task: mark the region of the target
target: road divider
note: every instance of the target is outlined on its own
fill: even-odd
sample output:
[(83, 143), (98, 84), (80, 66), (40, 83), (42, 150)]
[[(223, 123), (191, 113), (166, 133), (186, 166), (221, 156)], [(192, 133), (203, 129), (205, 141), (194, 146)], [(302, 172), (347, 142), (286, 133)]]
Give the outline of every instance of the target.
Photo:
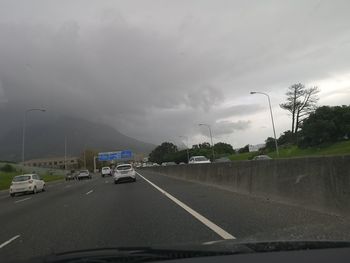
[(148, 171), (153, 173), (204, 184), (239, 193), (292, 205), (297, 205), (306, 208), (333, 214), (337, 214), (345, 216), (350, 216), (350, 155), (344, 156), (316, 157), (285, 159), (280, 159), (253, 161), (238, 161), (226, 163), (198, 164), (165, 166), (142, 168), (145, 173)]
[(171, 200), (202, 223), (224, 239), (235, 239), (235, 237), (221, 228), (217, 225), (194, 210), (173, 196), (164, 190), (147, 179), (139, 173), (137, 172), (138, 176), (139, 176), (144, 180)]

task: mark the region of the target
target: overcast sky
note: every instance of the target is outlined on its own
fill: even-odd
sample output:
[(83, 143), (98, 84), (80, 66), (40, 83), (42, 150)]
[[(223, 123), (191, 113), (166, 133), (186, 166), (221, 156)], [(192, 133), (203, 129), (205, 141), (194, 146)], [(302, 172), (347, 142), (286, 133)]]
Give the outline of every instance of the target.
[(179, 135), (189, 136), (189, 144), (209, 141), (207, 128), (197, 126), (201, 122), (211, 124), (215, 142), (222, 141), (230, 143), (236, 148), (244, 145), (261, 143), (272, 134), (271, 122), (266, 97), (248, 94), (252, 90), (268, 92), (271, 96), (278, 135), (291, 127), (288, 114), (278, 107), (288, 86), (300, 82), (308, 86), (317, 86), (321, 89), (319, 105), (331, 105), (350, 104), (350, 1), (279, 1), (220, 1), (188, 0), (130, 1), (44, 0), (0, 1), (0, 109), (3, 127), (13, 125), (21, 121), (23, 110), (29, 107), (45, 107), (52, 116), (68, 115), (109, 124), (128, 136), (156, 144), (166, 140), (180, 143)]

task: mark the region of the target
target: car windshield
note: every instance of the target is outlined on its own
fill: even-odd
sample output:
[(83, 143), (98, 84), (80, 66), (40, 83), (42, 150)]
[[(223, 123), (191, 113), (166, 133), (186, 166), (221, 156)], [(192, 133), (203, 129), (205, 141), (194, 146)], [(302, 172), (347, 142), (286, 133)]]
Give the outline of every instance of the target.
[[(108, 248), (165, 248), (171, 250), (181, 246), (190, 250), (209, 251), (231, 247), (232, 243), (288, 241), (350, 241), (350, 0), (233, 0), (23, 0), (0, 0), (0, 262), (25, 262), (71, 251), (81, 251)], [(150, 254), (138, 251), (130, 254), (141, 256)]]
[(198, 157), (194, 159), (196, 160), (194, 161), (206, 161), (209, 160), (204, 157)]
[(13, 178), (13, 182), (18, 182), (30, 180), (31, 177), (29, 176), (17, 176)]
[(119, 166), (118, 165), (117, 170), (121, 171), (124, 170), (128, 170), (132, 169), (132, 166), (130, 165), (121, 165), (123, 166)]

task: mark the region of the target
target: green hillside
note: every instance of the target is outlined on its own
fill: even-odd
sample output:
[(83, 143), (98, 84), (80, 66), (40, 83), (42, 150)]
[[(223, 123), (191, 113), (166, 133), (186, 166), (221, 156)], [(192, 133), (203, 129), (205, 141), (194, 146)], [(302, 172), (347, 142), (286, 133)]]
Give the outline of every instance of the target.
[[(299, 157), (316, 156), (339, 155), (350, 154), (350, 140), (347, 141), (339, 142), (331, 145), (319, 147), (311, 148), (301, 149), (296, 146), (292, 146), (284, 148), (282, 146), (280, 149), (280, 154), (279, 158), (288, 158)], [(251, 159), (259, 153), (243, 153), (241, 154), (234, 154), (229, 157), (232, 160), (247, 160)], [(266, 154), (273, 158), (277, 158), (276, 152), (270, 152)]]

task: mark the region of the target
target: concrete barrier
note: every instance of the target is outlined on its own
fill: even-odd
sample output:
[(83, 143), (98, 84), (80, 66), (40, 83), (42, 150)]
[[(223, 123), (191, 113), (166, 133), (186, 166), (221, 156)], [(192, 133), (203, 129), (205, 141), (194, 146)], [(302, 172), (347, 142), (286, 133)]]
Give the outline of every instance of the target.
[(229, 163), (181, 165), (173, 166), (142, 168), (153, 172), (187, 180), (199, 182), (216, 186), (240, 193), (300, 206), (330, 213), (333, 213), (350, 216), (350, 155), (347, 156), (318, 157), (251, 161), (240, 161)]

